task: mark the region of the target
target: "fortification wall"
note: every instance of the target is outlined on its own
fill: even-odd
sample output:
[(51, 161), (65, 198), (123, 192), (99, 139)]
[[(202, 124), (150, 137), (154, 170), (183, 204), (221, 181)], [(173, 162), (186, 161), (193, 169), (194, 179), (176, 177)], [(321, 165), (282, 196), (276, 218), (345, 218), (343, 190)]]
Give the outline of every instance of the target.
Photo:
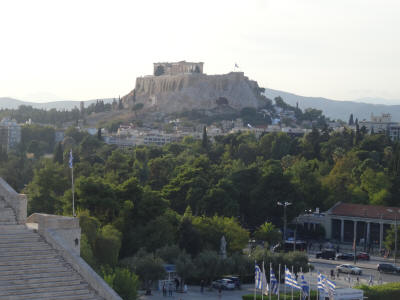
[(260, 92), (257, 82), (248, 79), (243, 72), (233, 72), (228, 74), (218, 75), (194, 74), (183, 74), (166, 76), (149, 76), (137, 78), (135, 88), (132, 92), (123, 98), (124, 104), (127, 108), (131, 108), (136, 103), (143, 103), (145, 108), (155, 108), (167, 112), (172, 112), (195, 109), (210, 109), (217, 106), (216, 100), (221, 97), (226, 98), (230, 106), (236, 109), (241, 109), (245, 107), (258, 107), (263, 104), (263, 97)]

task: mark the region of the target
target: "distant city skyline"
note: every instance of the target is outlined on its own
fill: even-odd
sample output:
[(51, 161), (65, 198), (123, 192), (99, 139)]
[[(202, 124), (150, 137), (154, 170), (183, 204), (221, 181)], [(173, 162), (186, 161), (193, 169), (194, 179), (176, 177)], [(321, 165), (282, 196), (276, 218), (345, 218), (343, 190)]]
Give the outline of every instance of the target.
[(285, 91), (304, 96), (323, 97), (338, 100), (357, 100), (361, 98), (385, 98), (388, 104), (400, 104), (400, 87), (397, 82), (400, 77), (400, 41), (398, 37), (400, 29), (400, 20), (397, 16), (400, 6), (399, 1), (357, 0), (320, 1), (314, 0), (263, 0), (245, 1), (228, 0), (194, 2), (181, 0), (136, 2), (132, 1), (99, 1), (3, 0), (1, 6), (0, 30), (2, 45), (0, 52), (0, 97), (9, 97), (26, 101), (43, 102), (65, 100), (84, 100), (124, 96), (134, 88), (136, 77), (152, 74), (153, 61), (204, 61), (204, 72), (208, 74), (221, 74), (233, 71), (236, 63), (246, 76), (257, 81), (260, 86)]

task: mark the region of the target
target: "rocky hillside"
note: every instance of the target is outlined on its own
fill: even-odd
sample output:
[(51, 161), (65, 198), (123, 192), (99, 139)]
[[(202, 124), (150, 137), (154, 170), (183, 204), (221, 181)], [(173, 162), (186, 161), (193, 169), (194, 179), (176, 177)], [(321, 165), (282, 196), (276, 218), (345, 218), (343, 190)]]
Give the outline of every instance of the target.
[(133, 108), (135, 104), (142, 103), (146, 111), (158, 111), (166, 113), (178, 112), (186, 110), (201, 109), (212, 109), (221, 105), (227, 105), (235, 109), (239, 110), (245, 107), (252, 107), (257, 108), (265, 104), (267, 100), (262, 94), (263, 89), (259, 87), (256, 81), (249, 80), (242, 72), (234, 72), (222, 75), (188, 74), (140, 77), (136, 79), (136, 85), (134, 90), (122, 99), (126, 108)]

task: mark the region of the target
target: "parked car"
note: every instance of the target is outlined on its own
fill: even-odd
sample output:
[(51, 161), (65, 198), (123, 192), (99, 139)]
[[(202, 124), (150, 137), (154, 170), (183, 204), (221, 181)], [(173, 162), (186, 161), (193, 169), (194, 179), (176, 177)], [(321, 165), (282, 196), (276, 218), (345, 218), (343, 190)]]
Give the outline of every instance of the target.
[(354, 260), (354, 254), (350, 253), (340, 253), (336, 255), (336, 259), (339, 260)]
[(323, 249), (323, 250), (316, 253), (316, 258), (330, 259), (334, 260), (335, 258), (335, 254), (336, 254), (334, 250), (330, 249)]
[(336, 268), (339, 273), (345, 273), (349, 274), (360, 275), (362, 274), (362, 270), (359, 268), (355, 266), (347, 264), (343, 264), (336, 267)]
[(232, 290), (235, 289), (235, 284), (232, 280), (226, 279), (220, 279), (212, 282), (212, 287), (219, 289), (219, 288), (228, 290)]
[(233, 281), (235, 285), (235, 288), (240, 289), (241, 289), (241, 284), (239, 276), (237, 276), (227, 275), (226, 277), (225, 275), (223, 279), (227, 279)]
[(370, 255), (368, 253), (364, 252), (359, 252), (357, 255), (357, 259), (360, 260), (370, 260)]
[(377, 269), (379, 272), (390, 273), (400, 273), (400, 269), (393, 264), (385, 263), (381, 263), (377, 265)]

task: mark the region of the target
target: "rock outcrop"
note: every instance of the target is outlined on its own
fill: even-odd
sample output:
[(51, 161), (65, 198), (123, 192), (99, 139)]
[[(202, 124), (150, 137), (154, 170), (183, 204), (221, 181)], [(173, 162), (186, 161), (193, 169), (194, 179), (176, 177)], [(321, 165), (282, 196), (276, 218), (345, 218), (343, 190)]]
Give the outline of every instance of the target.
[(174, 75), (150, 76), (136, 78), (136, 85), (134, 90), (122, 99), (125, 107), (132, 109), (137, 103), (143, 103), (145, 110), (152, 111), (159, 111), (169, 113), (195, 109), (212, 109), (221, 105), (217, 99), (223, 98), (227, 100), (229, 106), (235, 109), (239, 110), (245, 107), (252, 107), (257, 108), (261, 106), (265, 103), (266, 99), (262, 94), (263, 89), (259, 88), (257, 82), (248, 79), (243, 72), (231, 72), (231, 73), (220, 75), (212, 75), (189, 73)]

